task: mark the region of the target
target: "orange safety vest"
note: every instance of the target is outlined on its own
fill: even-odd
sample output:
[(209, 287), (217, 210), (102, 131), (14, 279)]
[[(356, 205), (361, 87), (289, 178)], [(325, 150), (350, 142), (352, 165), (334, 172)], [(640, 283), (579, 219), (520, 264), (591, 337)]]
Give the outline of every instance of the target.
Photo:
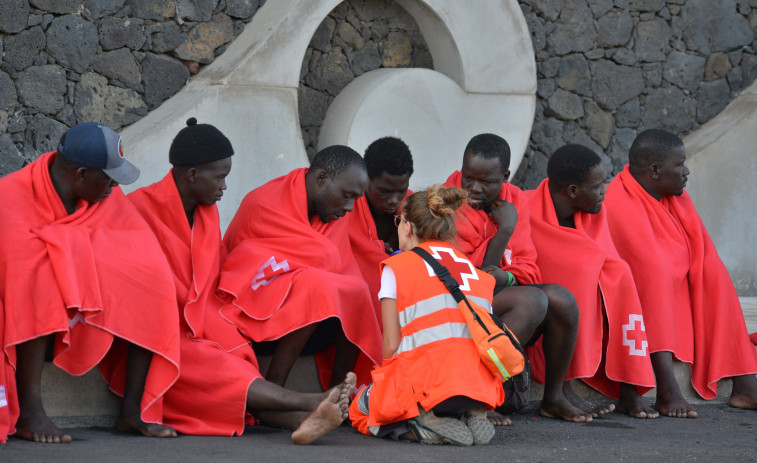
[[(428, 411), (441, 402), (454, 396), (464, 396), (483, 403), (490, 409), (502, 403), (504, 396), (502, 385), (481, 361), (469, 330), (454, 298), (422, 258), (415, 253), (403, 252), (382, 262), (381, 266), (389, 265), (395, 274), (397, 285), (397, 303), (402, 337), (399, 347), (392, 357), (384, 360), (382, 366), (372, 370), (373, 386), (370, 392), (368, 426), (384, 425), (418, 416), (418, 404)], [(420, 245), (444, 265), (458, 282), (465, 295), (483, 307), (491, 308), (494, 284), (493, 277), (475, 268), (472, 263), (448, 243), (429, 241)]]

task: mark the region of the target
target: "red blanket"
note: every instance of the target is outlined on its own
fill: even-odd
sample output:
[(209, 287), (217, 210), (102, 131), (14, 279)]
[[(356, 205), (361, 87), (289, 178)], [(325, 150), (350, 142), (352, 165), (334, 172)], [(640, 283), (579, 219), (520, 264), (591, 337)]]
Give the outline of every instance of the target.
[[(15, 373), (6, 355), (0, 355), (0, 443), (6, 443), (8, 434), (13, 433), (15, 427), (15, 423), (18, 418), (19, 411), (15, 385)], [(3, 343), (4, 319), (4, 311), (2, 301), (0, 299), (0, 343)]]
[(717, 381), (721, 378), (757, 372), (757, 358), (754, 347), (749, 341), (740, 304), (731, 280), (687, 192), (680, 196), (666, 196), (660, 202), (648, 194), (632, 176), (627, 166), (610, 184), (604, 205), (607, 209), (609, 227), (618, 252), (628, 263), (632, 269), (645, 317), (650, 352), (670, 351), (680, 360), (691, 364), (693, 388), (706, 400), (717, 397)]
[[(619, 382), (638, 385), (640, 395), (655, 386), (655, 381), (648, 350), (642, 311), (630, 268), (618, 255), (609, 233), (604, 208), (597, 214), (578, 212), (574, 215), (575, 229), (559, 225), (546, 178), (535, 191), (527, 192), (533, 241), (538, 251), (537, 263), (544, 279), (564, 286), (575, 296), (580, 312), (577, 342), (566, 379), (581, 378), (590, 385), (609, 397), (619, 399)], [(540, 346), (531, 357), (535, 378), (544, 378), (543, 356)]]
[(94, 205), (81, 199), (76, 211), (69, 216), (51, 182), (49, 168), (55, 153), (47, 153), (25, 168), (0, 179), (0, 286), (0, 297), (5, 307), (3, 347), (9, 363), (15, 366), (15, 345), (55, 332), (54, 363), (73, 375), (81, 375), (96, 365), (116, 393), (123, 394), (128, 341), (146, 348), (154, 353), (142, 401), (142, 419), (159, 423), (162, 419), (162, 396), (179, 375), (178, 320), (175, 307), (174, 288), (169, 269), (153, 234), (119, 188), (113, 188), (111, 195)]
[(382, 336), (367, 286), (351, 252), (348, 235), (348, 220), (342, 219), (323, 224), (316, 216), (311, 223), (308, 217), (305, 178), (306, 169), (297, 169), (286, 175), (275, 179), (252, 191), (245, 197), (227, 231), (224, 240), (229, 250), (229, 255), (222, 269), (219, 289), (225, 293), (228, 303), (221, 309), (224, 316), (235, 323), (244, 334), (256, 341), (274, 340), (302, 327), (333, 317), (338, 317), (348, 339), (354, 344), (375, 364), (381, 361)]
[[(518, 212), (518, 220), (513, 234), (509, 241), (501, 261), (500, 266), (503, 270), (510, 271), (521, 284), (528, 284), (541, 283), (542, 279), (536, 264), (537, 252), (532, 241), (528, 207), (522, 191), (517, 187), (509, 183), (504, 183), (501, 188), (499, 198), (512, 203)], [(457, 233), (456, 248), (466, 255), (477, 266), (481, 266), (489, 243), (498, 229), (498, 225), (486, 212), (472, 208), (466, 204), (458, 212), (456, 221)], [(461, 188), (461, 173), (457, 170), (447, 180), (444, 186)]]
[(247, 393), (251, 382), (260, 377), (257, 360), (248, 342), (231, 323), (221, 317), (219, 313), (222, 303), (216, 296), (216, 289), (225, 248), (221, 240), (218, 210), (216, 206), (197, 205), (194, 214), (194, 225), (190, 228), (173, 176), (170, 172), (162, 181), (135, 191), (128, 196), (156, 235), (173, 271), (180, 321), (181, 369), (179, 379), (164, 396), (164, 422), (182, 433), (200, 435), (229, 435), (240, 434), (244, 431)]

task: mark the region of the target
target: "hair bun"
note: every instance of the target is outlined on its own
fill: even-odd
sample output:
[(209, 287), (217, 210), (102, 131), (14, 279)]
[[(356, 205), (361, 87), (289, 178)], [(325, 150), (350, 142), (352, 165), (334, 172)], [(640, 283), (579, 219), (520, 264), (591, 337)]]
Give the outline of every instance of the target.
[(197, 119), (193, 117), (191, 117), (186, 121), (186, 125), (189, 126), (193, 126), (197, 124)]

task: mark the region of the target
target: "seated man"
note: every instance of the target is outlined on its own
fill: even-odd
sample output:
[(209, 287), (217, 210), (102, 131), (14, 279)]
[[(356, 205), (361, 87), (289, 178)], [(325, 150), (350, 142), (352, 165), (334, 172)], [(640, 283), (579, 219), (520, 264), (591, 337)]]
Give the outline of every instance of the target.
[(692, 201), (684, 189), (690, 170), (685, 166), (686, 154), (681, 138), (664, 130), (650, 129), (638, 135), (631, 146), (628, 165), (610, 184), (605, 203), (611, 235), (621, 257), (627, 261), (633, 273), (643, 311), (652, 364), (657, 382), (657, 396), (655, 407), (662, 414), (673, 417), (697, 417), (696, 410), (683, 397), (673, 372), (672, 356), (690, 365), (692, 386), (705, 400), (717, 397), (717, 382), (724, 377), (734, 377), (730, 403), (733, 407), (757, 409), (757, 359), (754, 346), (749, 341), (739, 300), (727, 271), (719, 257)]
[[(44, 154), (25, 168), (0, 179), (0, 297), (4, 309), (3, 346), (8, 362), (16, 368), (15, 374), (18, 408), (13, 403), (10, 424), (19, 438), (48, 443), (71, 442), (71, 437), (52, 424), (43, 407), (40, 390), (41, 376), (48, 344), (52, 343), (54, 364), (74, 375), (82, 375), (97, 364), (111, 389), (125, 397), (115, 427), (120, 430), (160, 437), (176, 436), (175, 430), (159, 424), (162, 419), (162, 396), (179, 375), (179, 349), (173, 280), (155, 237), (117, 185), (133, 183), (139, 175), (139, 170), (123, 158), (120, 135), (104, 125), (91, 122), (74, 126), (61, 138), (57, 151)], [(5, 397), (15, 401), (14, 386), (10, 383)]]
[[(538, 253), (537, 262), (543, 278), (564, 285), (577, 299), (580, 315), (577, 341), (566, 379), (580, 378), (604, 394), (619, 400), (618, 409), (636, 418), (656, 418), (659, 414), (639, 396), (654, 386), (654, 377), (648, 351), (641, 308), (630, 268), (618, 255), (609, 233), (605, 212), (602, 207), (609, 166), (598, 154), (581, 145), (565, 145), (553, 153), (547, 165), (547, 177), (534, 192), (529, 192), (531, 234)], [(544, 370), (543, 358), (538, 351), (532, 361), (533, 371)]]
[(383, 137), (368, 145), (364, 156), (369, 182), (364, 196), (355, 201), (354, 211), (350, 213), (349, 234), (353, 253), (371, 292), (371, 299), (380, 315), (380, 303), (378, 299), (378, 292), (380, 288), (380, 277), (379, 264), (398, 249), (398, 237), (395, 216), (398, 207), (408, 193), (409, 179), (413, 172), (413, 161), (409, 148), (402, 140), (392, 137)]
[(522, 191), (506, 181), (509, 177), (510, 149), (505, 139), (493, 134), (480, 134), (470, 140), (464, 152), (462, 168), (450, 176), (445, 185), (460, 187), (468, 192), (468, 204), (459, 210), (457, 217), (457, 246), (473, 263), (494, 276), (497, 283), (493, 305), (494, 312), (502, 319), (525, 346), (533, 345), (543, 334), (543, 344), (547, 367), (544, 378), (534, 377), (545, 384), (544, 396), (540, 409), (542, 415), (577, 422), (591, 421), (594, 416), (612, 411), (615, 407), (590, 404), (573, 393), (570, 384), (564, 381), (575, 344), (578, 324), (578, 310), (574, 297), (564, 288), (556, 284), (539, 285), (541, 278), (536, 262), (537, 254), (531, 238), (527, 204)]
[[(348, 221), (339, 219), (351, 210), (356, 199), (363, 195), (368, 180), (362, 156), (346, 146), (331, 146), (316, 154), (310, 168), (297, 169), (250, 192), (242, 202), (224, 237), (229, 253), (221, 274), (219, 288), (227, 300), (221, 313), (254, 341), (276, 341), (266, 379), (283, 387), (296, 359), (319, 326), (318, 341), (323, 348), (323, 338), (333, 337), (336, 353), (330, 382), (332, 386), (342, 382), (347, 372), (352, 370), (361, 350), (374, 365), (381, 360), (381, 333), (368, 288), (361, 275), (349, 246)], [(369, 378), (357, 378), (360, 384), (370, 382)]]
[(354, 387), (354, 374), (350, 373), (341, 386), (322, 394), (307, 394), (288, 390), (262, 379), (255, 356), (249, 344), (230, 323), (218, 314), (222, 302), (214, 296), (225, 251), (221, 238), (217, 203), (226, 188), (225, 178), (230, 173), (233, 150), (228, 139), (212, 125), (198, 123), (191, 117), (170, 145), (169, 158), (173, 168), (162, 181), (135, 191), (128, 196), (155, 233), (173, 271), (180, 318), (181, 373), (177, 381), (166, 394), (164, 400), (164, 420), (182, 434), (225, 435), (243, 434), (245, 422), (245, 411), (249, 411), (265, 425), (278, 426), (294, 430), (293, 441), (302, 444), (309, 443), (339, 425), (347, 415), (348, 401)]

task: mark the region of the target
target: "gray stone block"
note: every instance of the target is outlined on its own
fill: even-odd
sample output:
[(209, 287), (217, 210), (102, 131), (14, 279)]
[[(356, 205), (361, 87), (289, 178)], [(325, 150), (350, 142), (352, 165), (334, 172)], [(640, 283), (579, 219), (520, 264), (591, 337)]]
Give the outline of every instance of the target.
[(104, 50), (111, 50), (121, 48), (126, 46), (134, 50), (140, 49), (146, 41), (146, 36), (144, 30), (144, 20), (133, 18), (122, 18), (106, 17), (101, 20), (98, 32), (100, 44)]
[(382, 66), (395, 68), (398, 67), (405, 67), (410, 66), (412, 59), (412, 44), (407, 35), (401, 32), (390, 32), (385, 40), (382, 41), (380, 46), (382, 58)]
[(184, 20), (202, 22), (209, 21), (215, 9), (218, 4), (218, 0), (176, 0), (176, 8), (179, 18)]
[(652, 20), (641, 22), (637, 25), (634, 34), (635, 42), (634, 51), (638, 60), (644, 62), (653, 62), (664, 61), (670, 49), (669, 42), (672, 36), (672, 30), (665, 20), (658, 18)]
[(632, 67), (618, 65), (606, 60), (600, 60), (596, 65), (592, 83), (592, 91), (595, 101), (602, 107), (607, 110), (613, 110), (623, 103), (641, 94), (645, 87), (644, 79), (640, 69)]
[(641, 109), (638, 98), (634, 98), (619, 106), (615, 115), (615, 122), (617, 127), (636, 127), (640, 124), (641, 118)]
[(704, 76), (705, 58), (691, 54), (672, 51), (668, 57), (663, 70), (663, 76), (665, 80), (682, 88), (693, 90), (697, 89)]
[(703, 124), (713, 118), (718, 114), (727, 106), (730, 101), (730, 89), (725, 77), (711, 82), (702, 82), (697, 93), (697, 122)]
[(331, 42), (336, 27), (336, 23), (331, 17), (326, 17), (318, 27), (314, 33), (310, 43), (311, 47), (322, 52), (329, 51)]
[(130, 7), (132, 15), (142, 19), (161, 21), (173, 17), (176, 11), (174, 0), (127, 0), (126, 6)]
[(4, 45), (5, 51), (4, 62), (4, 66), (17, 71), (20, 71), (32, 65), (46, 45), (46, 37), (41, 27), (35, 26), (20, 33), (14, 36), (6, 37)]
[(555, 21), (561, 14), (561, 10), (565, 2), (562, 0), (533, 0), (531, 3), (533, 10), (549, 21)]
[(46, 114), (54, 114), (64, 107), (65, 101), (64, 97), (66, 93), (66, 75), (65, 71), (62, 67), (55, 65), (43, 65), (45, 66), (32, 67), (27, 70), (20, 73), (16, 83), (19, 99), (27, 108), (42, 112)]
[(547, 36), (543, 19), (533, 12), (525, 16), (533, 47), (535, 52), (537, 52), (545, 49), (547, 42)]
[(80, 0), (30, 0), (31, 5), (38, 9), (49, 13), (58, 14), (68, 14), (77, 13), (82, 3)]
[(604, 15), (608, 12), (613, 8), (614, 4), (613, 0), (589, 0), (588, 4), (595, 18), (599, 18)]
[(556, 23), (553, 33), (548, 35), (547, 42), (551, 50), (557, 55), (564, 55), (573, 52), (585, 52), (591, 50), (594, 46), (597, 34), (591, 11), (585, 2), (569, 2), (563, 6), (560, 15), (560, 20)]
[(145, 103), (135, 91), (114, 86), (108, 84), (107, 79), (95, 73), (88, 72), (83, 74), (81, 80), (76, 89), (76, 96), (74, 109), (78, 122), (93, 121), (103, 123), (116, 130), (122, 126), (132, 123), (148, 113)]
[(322, 122), (329, 104), (329, 99), (328, 95), (312, 89), (301, 84), (298, 89), (298, 108), (300, 120), (300, 127), (320, 126)]
[(173, 95), (181, 89), (189, 78), (189, 71), (186, 66), (176, 59), (163, 55), (156, 55), (151, 53), (147, 53), (141, 63), (142, 75), (142, 82), (144, 86), (144, 99), (150, 110), (158, 106), (166, 99)]
[(226, 0), (226, 14), (232, 17), (245, 20), (251, 18), (260, 6), (259, 0)]
[(305, 83), (310, 87), (320, 91), (324, 91), (332, 96), (336, 96), (354, 77), (348, 61), (346, 57), (339, 48), (334, 48), (328, 53), (316, 57), (316, 52), (311, 60), (312, 69), (305, 78)]
[(70, 15), (55, 18), (47, 30), (47, 43), (46, 50), (60, 65), (80, 73), (86, 70), (91, 63), (98, 48), (98, 33), (95, 25), (79, 17)]
[(30, 11), (28, 0), (4, 0), (0, 2), (0, 32), (13, 34), (21, 31), (27, 27), (29, 13)]
[(591, 75), (588, 63), (582, 54), (578, 53), (563, 57), (560, 61), (559, 73), (555, 80), (557, 85), (561, 88), (585, 96), (590, 94), (591, 90)]
[(357, 17), (363, 21), (370, 22), (382, 17), (385, 17), (388, 2), (365, 0), (352, 0), (351, 3), (355, 10)]
[(6, 134), (2, 134), (0, 137), (0, 177), (20, 169), (23, 167), (24, 160), (21, 154), (13, 142), (10, 135)]
[(66, 125), (40, 114), (36, 114), (30, 123), (27, 128), (27, 135), (31, 137), (34, 149), (37, 154), (53, 151), (57, 148), (60, 138), (69, 129)]
[(27, 124), (23, 111), (19, 110), (9, 116), (7, 129), (8, 133), (17, 133), (25, 131)]
[(696, 102), (677, 87), (672, 86), (667, 88), (660, 88), (652, 90), (646, 97), (643, 105), (644, 113), (640, 130), (651, 128), (659, 128), (676, 133), (686, 133), (697, 127), (696, 118)]
[(121, 49), (109, 52), (105, 52), (97, 55), (93, 61), (92, 66), (93, 70), (111, 79), (115, 79), (123, 83), (128, 87), (133, 88), (140, 84), (141, 80), (141, 74), (139, 65), (130, 51), (126, 47)]
[(665, 0), (616, 0), (615, 2), (616, 6), (620, 8), (627, 9), (635, 10), (643, 12), (656, 12), (662, 9), (665, 5)]
[(193, 61), (205, 64), (212, 62), (215, 56), (214, 52), (216, 48), (231, 41), (234, 35), (233, 28), (233, 22), (229, 17), (223, 14), (215, 14), (210, 21), (198, 24), (191, 29), (187, 35), (185, 41), (174, 50), (175, 55), (182, 60)]
[(706, 55), (719, 51), (728, 51), (751, 44), (754, 39), (754, 34), (748, 20), (736, 11), (736, 0), (689, 0), (682, 6), (680, 14), (674, 19), (674, 23), (682, 32), (682, 38), (689, 50), (696, 51)]
[(89, 17), (93, 19), (98, 19), (115, 13), (122, 9), (126, 0), (84, 0), (84, 8), (88, 13)]
[(615, 122), (613, 117), (610, 113), (603, 111), (595, 102), (588, 102), (586, 105), (586, 116), (585, 118), (587, 134), (604, 149), (608, 148), (615, 126)]
[(608, 13), (597, 20), (597, 45), (601, 47), (609, 47), (622, 46), (627, 44), (631, 38), (633, 30), (633, 20), (629, 12), (620, 10)]
[(13, 111), (18, 104), (17, 92), (14, 84), (9, 75), (3, 72), (0, 72), (0, 110), (8, 112)]
[[(348, 52), (348, 57), (352, 71), (356, 77), (366, 72), (379, 68), (382, 63), (377, 47), (374, 43), (369, 43), (357, 52)], [(417, 62), (415, 66), (420, 67)]]
[(180, 27), (175, 22), (165, 22), (167, 23), (156, 24), (148, 28), (147, 33), (149, 34), (151, 42), (150, 50), (156, 53), (163, 53), (173, 50), (186, 40), (186, 35), (182, 32)]
[(632, 66), (636, 64), (636, 56), (634, 52), (626, 48), (619, 48), (612, 54), (611, 59), (615, 62), (619, 64), (628, 66)]
[(612, 161), (614, 174), (620, 172), (628, 161), (628, 153), (633, 142), (637, 134), (636, 131), (630, 128), (616, 128), (610, 147), (608, 154)]

